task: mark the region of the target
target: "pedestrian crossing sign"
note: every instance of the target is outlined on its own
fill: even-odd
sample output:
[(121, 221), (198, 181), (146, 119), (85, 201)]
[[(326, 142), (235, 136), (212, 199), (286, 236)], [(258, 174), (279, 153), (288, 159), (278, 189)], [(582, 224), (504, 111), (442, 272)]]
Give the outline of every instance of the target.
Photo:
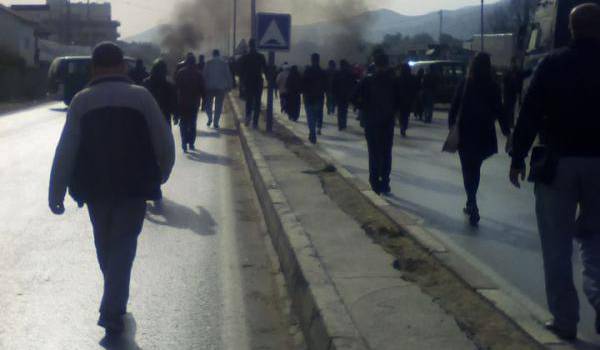
[(261, 50), (276, 51), (289, 51), (291, 44), (291, 15), (287, 14), (265, 13), (258, 13), (256, 22), (257, 24), (257, 48)]

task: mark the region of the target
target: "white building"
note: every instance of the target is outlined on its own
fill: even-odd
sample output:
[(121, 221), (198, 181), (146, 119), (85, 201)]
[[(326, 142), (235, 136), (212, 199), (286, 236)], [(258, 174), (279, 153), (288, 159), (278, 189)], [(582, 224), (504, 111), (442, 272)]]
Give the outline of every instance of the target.
[(102, 41), (116, 41), (119, 36), (117, 29), (121, 23), (112, 20), (111, 3), (81, 2), (76, 3), (69, 0), (47, 0), (45, 5), (12, 5), (10, 9), (26, 18), (40, 23), (41, 36), (46, 39), (67, 45), (93, 46)]
[(37, 48), (36, 31), (37, 23), (18, 14), (6, 7), (0, 4), (0, 34), (0, 51), (5, 51), (21, 57), (25, 62), (27, 66), (35, 66), (37, 63)]

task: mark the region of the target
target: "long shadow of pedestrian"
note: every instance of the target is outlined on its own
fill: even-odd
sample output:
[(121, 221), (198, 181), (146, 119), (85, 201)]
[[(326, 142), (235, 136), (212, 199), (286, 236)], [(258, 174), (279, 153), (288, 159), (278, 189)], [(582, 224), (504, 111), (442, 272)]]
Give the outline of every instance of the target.
[(196, 211), (192, 209), (174, 202), (166, 198), (158, 205), (153, 203), (148, 205), (148, 209), (146, 215), (146, 219), (150, 222), (159, 225), (182, 229), (189, 229), (199, 235), (212, 235), (216, 234), (216, 230), (217, 224), (210, 213), (202, 207), (198, 206)]
[(137, 325), (135, 319), (131, 313), (127, 313), (124, 317), (125, 327), (124, 333), (117, 337), (113, 336), (106, 336), (100, 341), (99, 345), (108, 350), (141, 350), (141, 347), (138, 346), (135, 340), (135, 336), (137, 331)]
[(238, 136), (239, 134), (239, 132), (235, 129), (227, 129), (223, 128), (225, 129), (219, 129), (218, 132), (223, 135), (230, 136)]
[(209, 131), (209, 132), (201, 130), (198, 130), (197, 135), (198, 138), (220, 138), (221, 134), (217, 131)]
[(188, 159), (203, 163), (212, 164), (216, 164), (226, 166), (230, 166), (232, 163), (232, 159), (229, 157), (212, 154), (202, 151), (194, 151), (196, 152), (191, 152), (187, 154)]

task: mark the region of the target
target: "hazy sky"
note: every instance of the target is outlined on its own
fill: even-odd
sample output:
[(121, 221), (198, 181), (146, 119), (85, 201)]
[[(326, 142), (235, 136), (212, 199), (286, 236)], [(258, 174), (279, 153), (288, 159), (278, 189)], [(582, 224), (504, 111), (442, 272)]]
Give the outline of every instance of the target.
[[(136, 34), (158, 24), (167, 22), (173, 17), (173, 8), (177, 3), (186, 0), (109, 0), (113, 5), (113, 17), (121, 23), (120, 33), (124, 37)], [(480, 0), (365, 0), (371, 9), (388, 8), (401, 13), (410, 15), (421, 14), (441, 9), (454, 9), (465, 6), (479, 4)], [(289, 0), (257, 0), (257, 2), (270, 11), (290, 11)], [(45, 0), (0, 0), (3, 5), (20, 4), (44, 4)], [(311, 15), (303, 14), (299, 19), (297, 15), (293, 20), (297, 23), (305, 23), (322, 19), (316, 14)], [(249, 7), (250, 0), (238, 0), (240, 7)], [(312, 0), (326, 3), (333, 0)], [(224, 4), (234, 0), (221, 0)], [(490, 3), (498, 0), (486, 0), (486, 3)], [(341, 3), (346, 0), (336, 0)]]

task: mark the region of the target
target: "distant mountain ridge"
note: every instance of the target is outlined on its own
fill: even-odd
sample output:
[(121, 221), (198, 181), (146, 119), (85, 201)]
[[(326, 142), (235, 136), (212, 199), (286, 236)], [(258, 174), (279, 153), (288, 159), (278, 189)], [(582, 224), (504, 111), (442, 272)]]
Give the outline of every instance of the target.
[[(321, 45), (330, 38), (340, 33), (346, 32), (357, 27), (364, 39), (370, 42), (380, 42), (386, 34), (393, 34), (400, 33), (411, 36), (422, 33), (426, 33), (437, 39), (439, 32), (439, 12), (432, 12), (424, 15), (414, 16), (407, 16), (388, 9), (381, 9), (360, 14), (344, 21), (319, 22), (312, 24), (294, 26), (292, 36), (294, 42), (312, 42), (317, 45)], [(467, 40), (480, 31), (480, 6), (470, 6), (454, 10), (443, 12), (443, 32), (459, 39)], [(136, 35), (122, 39), (129, 42), (148, 42), (160, 44), (160, 31), (163, 26), (159, 25)], [(485, 5), (486, 14), (493, 12), (507, 0), (504, 0), (496, 3)]]

